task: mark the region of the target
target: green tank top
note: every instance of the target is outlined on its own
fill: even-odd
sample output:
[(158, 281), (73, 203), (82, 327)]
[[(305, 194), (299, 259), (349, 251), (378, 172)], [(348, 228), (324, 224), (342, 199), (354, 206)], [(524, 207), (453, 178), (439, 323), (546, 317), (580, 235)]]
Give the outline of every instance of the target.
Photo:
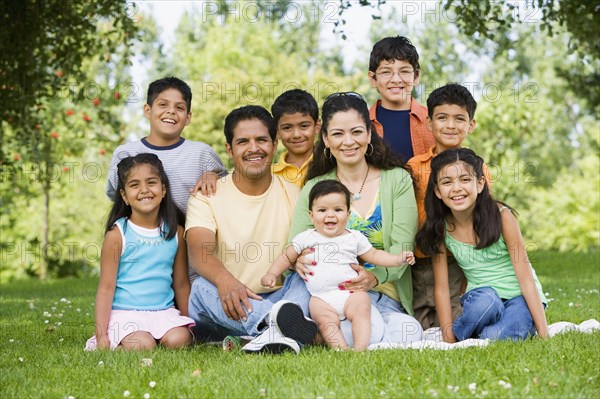
[[(484, 287), (489, 287), (493, 288), (501, 299), (510, 299), (522, 295), (509, 253), (502, 235), (494, 244), (482, 249), (476, 249), (474, 245), (462, 243), (450, 235), (446, 228), (445, 243), (448, 250), (453, 254), (464, 273), (467, 280), (467, 291), (477, 288)], [(532, 267), (533, 278), (542, 302), (546, 304), (547, 300), (544, 294), (540, 283), (535, 272)]]

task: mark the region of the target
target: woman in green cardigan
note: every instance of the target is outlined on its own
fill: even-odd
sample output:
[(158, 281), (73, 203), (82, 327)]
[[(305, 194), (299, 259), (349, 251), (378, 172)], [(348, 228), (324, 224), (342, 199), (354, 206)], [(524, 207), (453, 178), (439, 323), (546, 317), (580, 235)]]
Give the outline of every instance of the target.
[[(351, 215), (347, 228), (362, 231), (375, 248), (398, 254), (406, 250), (412, 250), (417, 226), (417, 210), (412, 180), (399, 157), (393, 154), (382, 138), (372, 131), (367, 104), (357, 92), (334, 93), (326, 99), (322, 111), (322, 125), (320, 139), (315, 149), (313, 159), (308, 171), (305, 185), (298, 200), (289, 236), (289, 241), (300, 232), (313, 227), (309, 216), (308, 195), (312, 187), (320, 180), (335, 179), (343, 183), (352, 193)], [(384, 326), (376, 322), (382, 318), (373, 317), (373, 337), (378, 336), (377, 329), (383, 328), (383, 342), (403, 343), (421, 340), (423, 331), (419, 323), (412, 316), (412, 281), (409, 266), (386, 268), (366, 264), (356, 267), (357, 277), (339, 285), (339, 289), (353, 291), (368, 291), (372, 302), (383, 318)], [(306, 256), (295, 267), (303, 278), (309, 278), (311, 272), (320, 266), (311, 264), (311, 256)], [(346, 320), (341, 327), (348, 344), (352, 345), (351, 327)]]

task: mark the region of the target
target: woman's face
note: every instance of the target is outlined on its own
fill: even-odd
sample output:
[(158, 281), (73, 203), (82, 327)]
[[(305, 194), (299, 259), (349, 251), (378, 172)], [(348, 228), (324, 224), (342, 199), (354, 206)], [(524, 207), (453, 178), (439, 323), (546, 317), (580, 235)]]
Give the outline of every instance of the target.
[(371, 134), (367, 129), (366, 124), (363, 120), (358, 112), (354, 110), (347, 110), (349, 111), (338, 112), (333, 115), (329, 121), (327, 129), (327, 135), (323, 137), (324, 144), (329, 149), (339, 165), (355, 165), (363, 161), (371, 139)]

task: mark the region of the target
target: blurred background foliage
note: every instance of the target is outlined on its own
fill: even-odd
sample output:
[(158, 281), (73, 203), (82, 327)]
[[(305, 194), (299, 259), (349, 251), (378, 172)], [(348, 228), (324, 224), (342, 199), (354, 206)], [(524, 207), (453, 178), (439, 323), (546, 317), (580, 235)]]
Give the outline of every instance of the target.
[[(148, 82), (171, 74), (186, 80), (193, 90), (192, 119), (183, 136), (211, 144), (229, 167), (222, 131), (224, 117), (234, 108), (247, 104), (269, 106), (278, 95), (289, 88), (302, 88), (312, 93), (320, 104), (333, 91), (358, 91), (372, 103), (378, 96), (367, 80), (368, 59), (372, 43), (387, 35), (409, 36), (421, 55), (421, 84), (414, 93), (422, 104), (432, 90), (450, 81), (466, 85), (478, 100), (477, 127), (464, 144), (482, 155), (492, 171), (494, 196), (516, 207), (529, 250), (587, 251), (600, 245), (600, 129), (598, 115), (598, 31), (586, 28), (598, 19), (599, 11), (587, 7), (587, 2), (568, 1), (522, 2), (530, 8), (513, 9), (515, 2), (478, 2), (484, 6), (464, 5), (472, 24), (454, 14), (462, 3), (445, 1), (423, 10), (381, 6), (384, 1), (340, 2), (335, 25), (336, 39), (324, 44), (322, 32), (333, 27), (315, 16), (315, 4), (325, 7), (325, 2), (260, 1), (240, 15), (235, 1), (214, 1), (210, 14), (193, 7), (184, 13), (169, 48), (160, 39), (161, 27), (131, 2), (95, 1), (28, 0), (1, 3), (0, 120), (2, 146), (0, 152), (0, 229), (1, 237), (0, 282), (33, 275), (40, 278), (90, 274), (98, 270), (103, 224), (111, 204), (103, 193), (111, 152), (124, 141), (143, 137), (149, 129), (141, 113)], [(368, 45), (361, 47), (351, 63), (344, 59), (346, 17), (349, 7), (361, 7), (365, 24), (370, 24)], [(146, 69), (144, 77), (131, 67), (133, 59)], [(533, 11), (538, 12), (535, 23), (527, 22)]]

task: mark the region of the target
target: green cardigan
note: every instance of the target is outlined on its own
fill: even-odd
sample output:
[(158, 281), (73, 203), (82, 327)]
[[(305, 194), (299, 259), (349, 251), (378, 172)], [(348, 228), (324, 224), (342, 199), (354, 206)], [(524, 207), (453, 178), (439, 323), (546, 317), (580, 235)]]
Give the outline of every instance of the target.
[[(406, 250), (413, 250), (418, 221), (417, 210), (412, 178), (404, 169), (397, 168), (390, 170), (381, 170), (379, 193), (382, 215), (382, 230), (385, 251), (396, 254)], [(408, 266), (390, 268), (378, 267), (368, 271), (374, 274), (380, 284), (387, 282), (394, 282), (402, 305), (410, 315), (414, 314), (412, 304), (413, 293), (412, 288), (412, 276)], [(329, 179), (336, 180), (335, 169), (325, 174), (312, 179), (306, 183), (297, 202), (288, 239), (289, 243), (299, 233), (313, 227), (310, 219), (308, 205), (308, 198), (311, 188), (319, 181)]]

